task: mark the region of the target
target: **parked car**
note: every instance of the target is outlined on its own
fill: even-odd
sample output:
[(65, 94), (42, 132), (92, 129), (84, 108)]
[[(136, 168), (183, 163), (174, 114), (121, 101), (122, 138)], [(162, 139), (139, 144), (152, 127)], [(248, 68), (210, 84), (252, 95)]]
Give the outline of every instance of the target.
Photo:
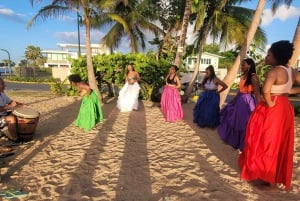
[[(180, 77), (182, 88), (181, 86), (182, 91), (185, 91), (187, 87), (188, 87), (193, 75), (193, 72), (189, 72), (191, 73), (182, 73), (181, 75), (181, 79)], [(192, 93), (195, 93), (195, 95), (199, 95), (200, 91), (200, 87), (202, 80), (204, 76), (204, 73), (200, 72), (200, 74), (199, 72), (193, 86)]]
[(0, 75), (9, 75), (13, 73), (13, 72), (12, 68), (6, 67), (0, 67)]

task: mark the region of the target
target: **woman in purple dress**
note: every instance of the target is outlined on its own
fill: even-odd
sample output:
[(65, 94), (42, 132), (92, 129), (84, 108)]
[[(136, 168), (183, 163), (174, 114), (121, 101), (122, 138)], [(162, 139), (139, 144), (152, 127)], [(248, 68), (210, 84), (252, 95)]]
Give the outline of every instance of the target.
[(242, 152), (244, 145), (244, 140), (246, 127), (250, 116), (256, 105), (260, 100), (259, 80), (256, 74), (255, 64), (253, 60), (249, 58), (243, 60), (241, 67), (242, 74), (240, 80), (239, 86), (239, 90), (235, 98), (224, 107), (220, 112), (220, 118), (221, 122), (217, 129), (220, 136), (223, 141)]

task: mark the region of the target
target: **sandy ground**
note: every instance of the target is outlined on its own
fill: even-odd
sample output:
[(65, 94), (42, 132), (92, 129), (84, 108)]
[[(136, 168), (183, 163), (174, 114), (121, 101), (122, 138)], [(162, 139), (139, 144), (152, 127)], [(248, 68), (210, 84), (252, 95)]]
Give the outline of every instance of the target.
[(173, 123), (166, 123), (158, 106), (149, 102), (140, 102), (140, 110), (127, 113), (120, 113), (116, 107), (116, 100), (110, 100), (103, 106), (105, 121), (99, 124), (89, 132), (85, 132), (73, 126), (81, 100), (77, 97), (59, 97), (48, 95), (33, 96), (12, 94), (11, 98), (24, 103), (40, 112), (40, 120), (33, 139), (26, 143), (14, 148), (15, 155), (0, 160), (6, 162), (1, 169), (2, 179), (0, 185), (2, 191), (9, 189), (20, 190), (27, 193), (26, 198), (12, 200), (30, 200), (72, 201), (77, 200), (112, 201), (197, 201), (201, 200), (218, 201), (246, 201), (255, 200), (274, 201), (285, 200), (300, 201), (300, 135), (299, 116), (296, 120), (296, 133), (292, 190), (288, 192), (275, 188), (271, 189), (265, 186), (252, 184), (242, 181), (239, 177), (239, 170), (237, 164), (238, 152), (220, 140), (216, 130), (198, 128), (192, 121), (192, 111), (194, 103), (184, 104), (184, 121)]

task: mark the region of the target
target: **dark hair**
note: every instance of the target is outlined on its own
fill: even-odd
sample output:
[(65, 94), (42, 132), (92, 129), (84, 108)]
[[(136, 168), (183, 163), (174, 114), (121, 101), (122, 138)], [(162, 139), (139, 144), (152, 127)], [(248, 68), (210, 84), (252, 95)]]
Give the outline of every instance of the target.
[(210, 81), (213, 80), (216, 76), (213, 65), (209, 65), (206, 69), (206, 70), (210, 71), (210, 76), (209, 77), (205, 77), (202, 82), (202, 86), (203, 85), (207, 82), (208, 78)]
[(286, 65), (292, 56), (294, 48), (293, 44), (286, 40), (283, 40), (276, 42), (272, 44), (269, 50), (273, 55), (276, 60), (278, 65)]
[(171, 67), (173, 67), (175, 69), (176, 73), (179, 69), (177, 66), (177, 65), (172, 64)]
[(252, 74), (255, 74), (256, 73), (255, 62), (254, 63), (253, 59), (249, 58), (247, 58), (242, 61), (245, 61), (249, 66), (250, 64), (250, 67), (248, 71), (245, 83), (245, 86), (247, 86), (251, 84), (251, 80)]
[(72, 74), (71, 76), (70, 74), (68, 78), (70, 82), (72, 82), (77, 83), (82, 81), (81, 77), (77, 74)]

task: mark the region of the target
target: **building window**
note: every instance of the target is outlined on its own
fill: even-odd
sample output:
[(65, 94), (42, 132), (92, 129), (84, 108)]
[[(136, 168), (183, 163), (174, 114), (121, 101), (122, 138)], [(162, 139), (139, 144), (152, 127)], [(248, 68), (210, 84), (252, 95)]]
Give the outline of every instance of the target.
[(201, 64), (211, 64), (211, 59), (209, 58), (203, 58), (205, 59), (201, 59)]

